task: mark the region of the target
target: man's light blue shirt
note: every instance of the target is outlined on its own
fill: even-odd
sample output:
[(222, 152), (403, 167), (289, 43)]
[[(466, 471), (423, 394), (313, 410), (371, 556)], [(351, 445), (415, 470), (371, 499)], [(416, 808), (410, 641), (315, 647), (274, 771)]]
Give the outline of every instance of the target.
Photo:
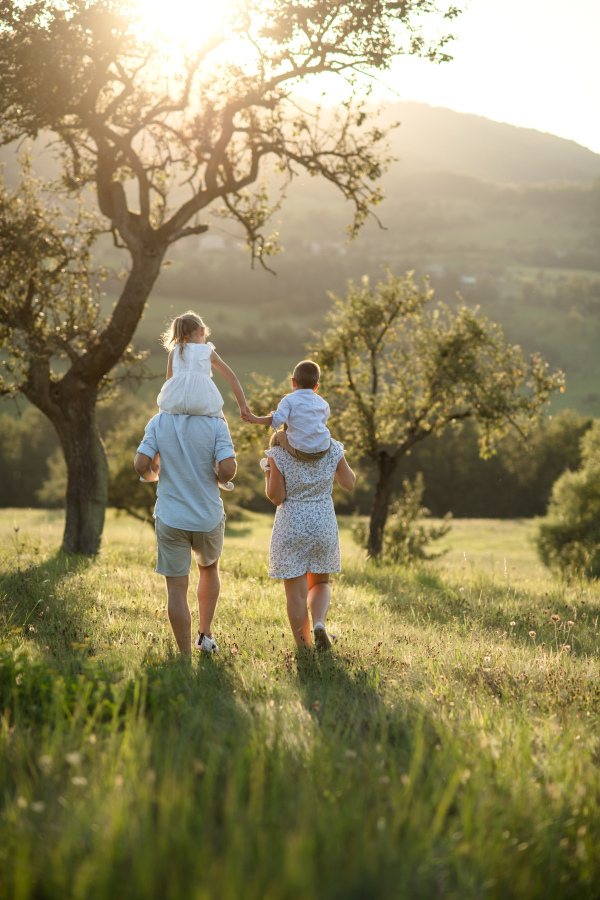
[(236, 456), (226, 422), (222, 418), (202, 416), (176, 415), (161, 412), (150, 420), (145, 430), (145, 435), (137, 451), (153, 458), (158, 451), (160, 455), (160, 472), (154, 516), (170, 527), (188, 531), (208, 532), (214, 529), (222, 519), (224, 511), (213, 463)]
[(283, 397), (276, 410), (272, 414), (272, 427), (276, 430), (286, 421), (288, 426), (287, 435), (290, 445), (296, 449), (311, 453), (320, 452), (329, 448), (331, 437), (326, 424), (331, 411), (328, 403), (311, 389), (299, 389)]

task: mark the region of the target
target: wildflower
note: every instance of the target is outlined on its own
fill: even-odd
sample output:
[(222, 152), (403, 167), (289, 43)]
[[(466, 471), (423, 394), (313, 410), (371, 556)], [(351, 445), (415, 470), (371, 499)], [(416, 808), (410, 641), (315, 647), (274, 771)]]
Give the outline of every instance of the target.
[(571, 620), (570, 619), (567, 623), (568, 627), (573, 627), (575, 623)]
[(88, 782), (87, 783), (87, 779), (83, 776), (74, 776), (71, 780), (72, 783), (77, 786), (86, 786)]
[(76, 766), (80, 764), (82, 759), (82, 756), (80, 752), (75, 751), (67, 754), (65, 758), (69, 765)]
[(154, 635), (152, 632), (148, 632), (147, 636), (147, 640), (150, 642), (152, 642)]
[(536, 636), (536, 632), (532, 630), (530, 632), (529, 630), (529, 635), (531, 638), (535, 638)]
[(557, 623), (559, 620), (560, 622), (560, 616), (557, 614), (553, 614), (551, 617), (551, 621), (555, 623)]
[(511, 621), (510, 624), (511, 627), (513, 627), (517, 624), (516, 623), (515, 621)]
[(29, 627), (29, 632), (35, 632), (36, 630), (34, 625), (32, 624), (30, 624)]
[(488, 663), (491, 662), (491, 657), (489, 656), (485, 656), (484, 659), (484, 661)]

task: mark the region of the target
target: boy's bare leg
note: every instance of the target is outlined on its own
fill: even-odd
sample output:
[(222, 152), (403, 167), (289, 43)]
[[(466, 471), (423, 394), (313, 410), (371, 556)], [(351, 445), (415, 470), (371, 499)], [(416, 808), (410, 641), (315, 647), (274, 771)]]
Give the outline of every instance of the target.
[(187, 656), (191, 656), (191, 616), (187, 599), (187, 594), (189, 582), (189, 575), (174, 577), (166, 577), (167, 596), (168, 606), (168, 616), (176, 642), (181, 653)]
[(290, 625), (295, 642), (298, 648), (309, 648), (311, 644), (310, 624), (307, 607), (308, 582), (306, 574), (294, 578), (284, 579), (287, 602), (287, 609)]

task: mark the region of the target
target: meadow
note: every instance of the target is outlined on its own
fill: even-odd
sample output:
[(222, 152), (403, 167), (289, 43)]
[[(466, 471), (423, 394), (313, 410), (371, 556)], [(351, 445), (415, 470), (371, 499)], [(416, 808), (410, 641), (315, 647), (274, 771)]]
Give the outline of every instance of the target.
[(171, 638), (162, 579), (155, 575), (153, 530), (126, 517), (109, 514), (102, 551), (95, 560), (66, 558), (58, 552), (63, 522), (60, 511), (4, 509), (0, 515), (0, 898), (180, 898), (238, 900), (404, 898), (594, 898), (598, 895), (600, 823), (600, 693), (598, 643), (599, 585), (556, 580), (538, 564), (531, 542), (532, 521), (458, 520), (444, 540), (448, 552), (437, 561), (410, 568), (369, 563), (352, 542), (350, 519), (341, 519), (343, 574), (334, 577), (329, 625), (336, 638), (331, 654), (295, 653), (287, 622), (282, 584), (268, 578), (267, 557), (271, 516), (248, 513), (228, 526), (222, 566), (222, 591), (214, 630), (221, 652), (214, 658), (178, 659)]

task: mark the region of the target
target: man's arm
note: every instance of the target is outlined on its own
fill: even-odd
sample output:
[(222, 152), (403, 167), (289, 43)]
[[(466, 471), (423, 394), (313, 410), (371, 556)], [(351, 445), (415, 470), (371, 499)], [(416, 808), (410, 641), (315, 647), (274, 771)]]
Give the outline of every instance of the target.
[(225, 483), (233, 479), (237, 470), (237, 462), (234, 457), (230, 457), (224, 459), (217, 463), (217, 469), (218, 479), (220, 483)]
[(148, 482), (154, 482), (158, 480), (159, 476), (159, 455), (158, 453), (152, 458), (143, 453), (137, 452), (134, 461), (135, 469), (139, 476)]

